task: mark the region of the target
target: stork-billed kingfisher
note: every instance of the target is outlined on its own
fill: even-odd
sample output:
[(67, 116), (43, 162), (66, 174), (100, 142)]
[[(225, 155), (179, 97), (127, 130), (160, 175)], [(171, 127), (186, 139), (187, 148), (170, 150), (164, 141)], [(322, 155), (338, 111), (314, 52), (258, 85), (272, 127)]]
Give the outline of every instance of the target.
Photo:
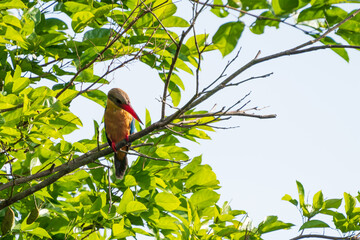
[[(121, 151), (117, 151), (116, 144), (124, 139), (127, 141), (130, 134), (134, 133), (135, 129), (135, 119), (142, 123), (138, 116), (131, 106), (129, 98), (127, 94), (122, 90), (118, 88), (112, 88), (108, 93), (107, 105), (105, 111), (104, 117), (105, 129), (107, 140), (109, 144), (115, 152), (114, 157), (115, 173), (116, 177), (121, 179), (124, 177), (128, 164), (126, 153)], [(130, 146), (125, 146), (120, 149), (127, 152), (129, 147)]]

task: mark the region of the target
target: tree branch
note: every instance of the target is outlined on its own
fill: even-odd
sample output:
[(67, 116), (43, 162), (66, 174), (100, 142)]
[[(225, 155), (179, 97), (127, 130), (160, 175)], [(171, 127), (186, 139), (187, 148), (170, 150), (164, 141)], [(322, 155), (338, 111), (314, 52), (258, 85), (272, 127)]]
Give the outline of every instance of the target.
[(300, 235), (296, 237), (289, 239), (291, 240), (295, 240), (309, 238), (318, 238), (334, 240), (355, 240), (359, 238), (355, 237), (337, 237), (324, 235), (316, 234), (309, 234), (307, 235)]
[(165, 115), (165, 109), (166, 103), (167, 91), (172, 73), (175, 68), (175, 64), (177, 60), (184, 40), (187, 35), (191, 30), (193, 28), (198, 16), (203, 10), (205, 6), (203, 6), (200, 10), (196, 12), (194, 17), (193, 18), (190, 26), (183, 32), (179, 42), (177, 46), (176, 51), (169, 70), (167, 74), (166, 80), (165, 82), (162, 100), (161, 117), (161, 119), (164, 119)]
[(200, 118), (208, 117), (223, 116), (242, 116), (256, 118), (263, 119), (267, 119), (276, 118), (277, 116), (276, 114), (260, 115), (253, 114), (247, 113), (244, 111), (230, 111), (226, 112), (220, 111), (222, 112), (210, 113), (201, 114), (187, 115), (182, 115), (178, 118), (181, 119)]

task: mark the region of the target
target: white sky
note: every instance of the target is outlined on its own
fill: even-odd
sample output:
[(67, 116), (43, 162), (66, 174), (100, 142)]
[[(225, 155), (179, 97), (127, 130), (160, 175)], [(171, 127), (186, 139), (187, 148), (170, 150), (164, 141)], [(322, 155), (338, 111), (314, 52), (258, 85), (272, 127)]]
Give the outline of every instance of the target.
[[(269, 106), (258, 114), (274, 113), (278, 115), (277, 119), (264, 120), (236, 117), (219, 125), (224, 126), (240, 126), (239, 128), (228, 130), (219, 130), (215, 133), (210, 133), (212, 141), (201, 141), (201, 145), (186, 142), (191, 157), (203, 154), (203, 163), (209, 164), (217, 175), (222, 187), (218, 192), (221, 194), (220, 205), (225, 201), (231, 201), (232, 208), (246, 210), (257, 225), (268, 215), (277, 215), (281, 220), (298, 224), (293, 230), (264, 235), (264, 239), (288, 239), (296, 236), (301, 220), (296, 208), (281, 199), (285, 193), (297, 198), (296, 180), (303, 182), (306, 193), (311, 195), (308, 199), (312, 203), (312, 196), (319, 190), (323, 190), (325, 198), (342, 198), (344, 191), (356, 196), (359, 189), (358, 178), (358, 167), (360, 151), (360, 116), (359, 112), (360, 90), (359, 68), (360, 56), (357, 50), (349, 51), (350, 63), (346, 62), (330, 49), (274, 60), (255, 66), (236, 79), (240, 80), (273, 72), (271, 77), (252, 81), (235, 88), (227, 89), (209, 99), (207, 103), (202, 105), (202, 109), (209, 110), (215, 103), (219, 108), (231, 105), (250, 91), (251, 106)], [(105, 92), (114, 87), (119, 87), (128, 92), (134, 108), (143, 121), (145, 118), (145, 108), (149, 109), (154, 122), (160, 117), (160, 104), (155, 98), (159, 99), (162, 94), (162, 83), (156, 72), (143, 64), (131, 64), (107, 78), (113, 83), (103, 88)], [(265, 34), (257, 36), (246, 29), (237, 47), (243, 48), (237, 61), (233, 64), (228, 73), (237, 69), (250, 60), (261, 50), (263, 56), (281, 51), (298, 45), (310, 39), (299, 31), (285, 25), (280, 25), (280, 29), (267, 28)], [(71, 136), (71, 140), (76, 140), (93, 137), (93, 118), (100, 123), (104, 110), (98, 105), (80, 97), (72, 104), (72, 109), (83, 121), (84, 127)], [(207, 53), (202, 64), (201, 82), (210, 84), (234, 55), (223, 59), (219, 52)], [(198, 34), (206, 32), (213, 33), (218, 27), (218, 18), (208, 14), (199, 20), (199, 24), (196, 29)], [(187, 91), (194, 90), (194, 77), (186, 73), (181, 74)], [(228, 17), (224, 21), (236, 21), (235, 17)], [(185, 98), (191, 96), (186, 93)], [(182, 12), (175, 14), (181, 16)]]

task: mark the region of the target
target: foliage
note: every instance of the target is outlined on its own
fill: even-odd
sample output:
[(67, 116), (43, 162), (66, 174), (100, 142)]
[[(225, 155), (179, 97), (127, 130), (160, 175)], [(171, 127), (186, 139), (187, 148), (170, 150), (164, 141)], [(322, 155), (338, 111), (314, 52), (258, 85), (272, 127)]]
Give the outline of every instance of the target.
[[(316, 219), (313, 218), (324, 218), (324, 216), (328, 216), (332, 217), (332, 228), (340, 230), (349, 240), (353, 236), (355, 232), (360, 230), (360, 208), (356, 206), (357, 202), (360, 202), (360, 195), (353, 197), (348, 193), (344, 192), (344, 198), (325, 199), (321, 190), (314, 195), (312, 203), (306, 203), (304, 199), (308, 199), (305, 195), (305, 191), (303, 185), (297, 181), (298, 195), (298, 200), (292, 198), (288, 193), (281, 199), (287, 201), (297, 207), (301, 214), (303, 221), (303, 223), (298, 230), (303, 230), (317, 228), (326, 228), (330, 229), (330, 225), (322, 220)], [(341, 205), (344, 199), (344, 211), (338, 211)]]
[[(270, 3), (265, 0), (236, 0), (207, 2), (191, 1), (185, 3), (194, 16), (187, 20), (177, 12), (178, 4), (170, 0), (120, 1), (99, 0), (95, 1), (51, 1), (5, 0), (0, 2), (0, 142), (1, 146), (0, 165), (0, 219), (2, 223), (2, 236), (7, 239), (117, 239), (144, 236), (165, 239), (262, 239), (263, 233), (290, 228), (293, 224), (281, 222), (276, 216), (269, 216), (257, 226), (252, 227), (245, 211), (231, 209), (228, 203), (219, 204), (219, 181), (209, 165), (203, 164), (201, 156), (190, 159), (180, 139), (187, 139), (194, 142), (209, 138), (206, 132), (215, 130), (208, 124), (224, 120), (229, 116), (267, 117), (239, 110), (231, 111), (241, 101), (225, 110), (215, 113), (197, 109), (197, 105), (225, 87), (236, 86), (242, 83), (230, 83), (234, 78), (253, 65), (282, 56), (329, 48), (348, 61), (347, 48), (360, 48), (360, 17), (349, 3), (358, 1), (318, 0), (274, 0)], [(130, 136), (133, 146), (133, 152), (139, 156), (122, 180), (114, 179), (111, 168), (111, 149), (107, 147), (103, 129), (92, 138), (73, 142), (67, 142), (65, 136), (82, 126), (82, 122), (70, 108), (73, 101), (82, 96), (105, 107), (107, 96), (101, 89), (102, 84), (108, 84), (105, 76), (135, 61), (148, 65), (159, 74), (159, 79), (164, 82), (162, 112), (161, 120), (155, 122), (148, 111), (144, 127), (137, 125), (138, 133)], [(312, 41), (284, 52), (253, 60), (221, 82), (222, 75), (203, 90), (199, 89), (199, 73), (202, 60), (206, 51), (219, 51), (224, 57), (233, 52), (247, 27), (255, 34), (263, 34), (267, 26), (279, 28), (283, 23), (313, 37)], [(355, 206), (356, 199), (348, 194), (344, 195), (346, 215), (335, 211), (342, 202), (338, 199), (324, 200), (322, 193), (317, 193), (311, 206), (305, 204), (303, 186), (298, 182), (299, 201), (286, 195), (284, 199), (299, 207), (305, 220), (300, 229), (328, 227), (327, 223), (312, 218), (320, 214), (332, 215), (336, 228), (344, 233), (359, 230), (358, 210)], [(195, 34), (194, 25), (202, 12), (210, 12), (218, 17), (228, 19), (216, 32), (210, 34)], [(193, 74), (196, 84), (193, 97), (189, 99), (181, 98), (186, 86), (177, 72)], [(104, 73), (94, 72), (94, 65), (104, 62), (108, 67)], [(322, 42), (321, 46), (304, 48), (316, 42)], [(229, 12), (239, 13), (236, 20)], [(249, 28), (244, 21), (249, 19), (252, 23)], [(341, 7), (341, 2), (346, 2), (346, 9)], [(168, 94), (173, 104), (167, 103)], [(124, 140), (117, 147), (126, 145)], [(94, 122), (95, 130), (100, 123)], [(337, 29), (336, 36), (330, 35)]]

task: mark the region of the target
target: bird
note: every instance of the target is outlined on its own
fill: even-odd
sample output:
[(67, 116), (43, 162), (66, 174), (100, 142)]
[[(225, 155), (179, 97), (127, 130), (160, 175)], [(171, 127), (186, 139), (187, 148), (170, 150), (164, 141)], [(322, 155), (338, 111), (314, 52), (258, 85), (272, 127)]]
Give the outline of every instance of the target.
[[(124, 139), (128, 142), (129, 140), (129, 136), (135, 132), (135, 119), (141, 123), (142, 122), (132, 107), (127, 93), (119, 88), (113, 88), (108, 92), (107, 99), (107, 104), (105, 109), (104, 118), (105, 131), (107, 140), (114, 152), (115, 176), (121, 180), (124, 176), (128, 165), (127, 154), (124, 152), (120, 151), (116, 149), (116, 144)], [(129, 148), (128, 144), (120, 149), (127, 152)]]

